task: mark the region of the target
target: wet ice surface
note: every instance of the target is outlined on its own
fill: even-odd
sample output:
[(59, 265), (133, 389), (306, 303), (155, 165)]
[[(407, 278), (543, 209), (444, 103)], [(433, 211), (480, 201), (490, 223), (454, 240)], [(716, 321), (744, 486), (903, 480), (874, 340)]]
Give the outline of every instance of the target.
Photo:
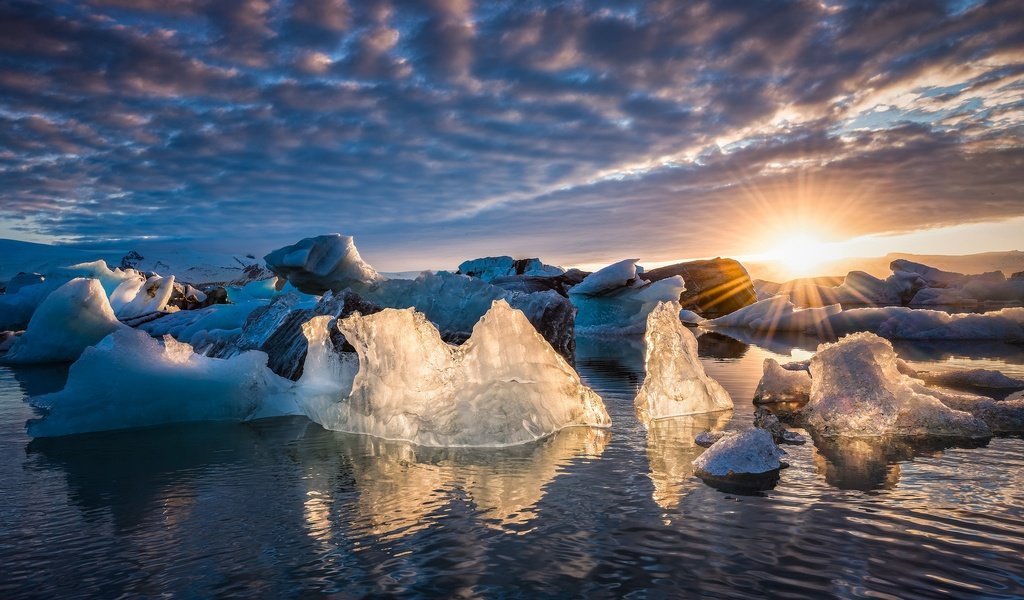
[[(642, 597), (888, 596), (893, 597), (1020, 597), (1024, 592), (1024, 439), (996, 438), (980, 449), (942, 449), (853, 441), (841, 446), (785, 446), (790, 464), (773, 490), (753, 495), (720, 492), (693, 476), (691, 461), (703, 451), (692, 440), (702, 429), (742, 429), (752, 423), (752, 399), (766, 356), (784, 362), (807, 359), (815, 343), (798, 336), (740, 342), (719, 333), (699, 340), (703, 364), (735, 399), (734, 411), (662, 421), (648, 432), (636, 419), (631, 401), (643, 379), (640, 340), (580, 341), (577, 365), (585, 382), (601, 394), (614, 422), (610, 430), (571, 428), (535, 444), (499, 450), (430, 449), (327, 431), (303, 418), (281, 418), (247, 424), (200, 424), (29, 442), (23, 427), (32, 412), (23, 398), (60, 389), (66, 373), (50, 369), (0, 370), (0, 596), (130, 597), (170, 593), (186, 597), (272, 596), (286, 598), (396, 594), (424, 597), (621, 597), (636, 591)], [(895, 343), (897, 352), (916, 368), (984, 367), (1024, 377), (1024, 353), (1019, 346), (958, 343), (954, 345)]]

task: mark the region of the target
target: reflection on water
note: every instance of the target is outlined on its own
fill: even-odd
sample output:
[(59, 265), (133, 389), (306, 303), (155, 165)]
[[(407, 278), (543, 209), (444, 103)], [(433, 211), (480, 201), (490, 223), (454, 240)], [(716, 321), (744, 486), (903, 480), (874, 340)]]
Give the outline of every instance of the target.
[(702, 483), (693, 477), (692, 461), (705, 450), (694, 442), (695, 436), (704, 431), (722, 431), (731, 418), (733, 411), (729, 410), (715, 413), (652, 420), (648, 425), (647, 452), (651, 480), (654, 485), (653, 499), (661, 508), (670, 509), (678, 507), (681, 498), (687, 489)]
[[(34, 415), (25, 397), (59, 389), (66, 375), (55, 370), (0, 370), (0, 597), (344, 597), (376, 596), (533, 598), (590, 597), (1023, 597), (1020, 557), (1024, 549), (1024, 442), (1020, 437), (996, 438), (978, 449), (862, 440), (787, 446), (789, 464), (774, 489), (752, 496), (721, 492), (693, 477), (691, 461), (703, 451), (692, 440), (703, 429), (741, 430), (752, 422), (752, 397), (766, 356), (784, 362), (807, 357), (807, 340), (733, 338), (718, 331), (699, 335), (699, 352), (704, 366), (734, 397), (732, 412), (658, 420), (647, 430), (636, 419), (632, 401), (644, 375), (642, 339), (579, 339), (577, 362), (582, 378), (604, 398), (614, 423), (611, 430), (569, 429), (532, 445), (494, 450), (432, 449), (327, 431), (299, 417), (243, 424), (202, 424), (30, 441), (23, 424)], [(958, 364), (1013, 370), (1024, 361), (1005, 346), (963, 343), (954, 348), (898, 343), (901, 355), (929, 368)]]

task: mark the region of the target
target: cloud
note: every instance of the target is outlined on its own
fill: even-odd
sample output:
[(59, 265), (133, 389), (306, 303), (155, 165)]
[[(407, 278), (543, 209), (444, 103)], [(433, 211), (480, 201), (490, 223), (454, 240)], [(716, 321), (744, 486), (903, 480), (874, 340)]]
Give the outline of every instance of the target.
[(815, 217), (833, 236), (899, 231), (1023, 215), (1024, 45), (1014, 24), (1024, 19), (1019, 3), (879, 3), (770, 0), (763, 2), (533, 3), (455, 0), (351, 2), (336, 0), (181, 0), (173, 2), (94, 0), (87, 3), (7, 3), (0, 11), (0, 216), (36, 234), (82, 241), (152, 236), (189, 238), (197, 243), (269, 247), (328, 230), (342, 230), (390, 261), (405, 253), (434, 262), (483, 253), (541, 254), (557, 262), (589, 262), (636, 254), (654, 259), (742, 252), (764, 219)]

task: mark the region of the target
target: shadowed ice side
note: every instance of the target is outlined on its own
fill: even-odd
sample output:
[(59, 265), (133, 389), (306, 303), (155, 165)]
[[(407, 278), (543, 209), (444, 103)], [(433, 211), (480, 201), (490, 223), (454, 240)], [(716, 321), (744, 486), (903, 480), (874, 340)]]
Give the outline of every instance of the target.
[(358, 355), (358, 367), (328, 344), (330, 318), (313, 319), (305, 328), (310, 344), (303, 375), (298, 384), (299, 401), (309, 417), (326, 428), (431, 446), (509, 446), (533, 441), (566, 427), (583, 426), (609, 427), (611, 421), (599, 396), (583, 384), (571, 366), (543, 339), (520, 311), (511, 308), (505, 300), (497, 300), (476, 325), (467, 343), (457, 347), (445, 343), (434, 325), (414, 309), (389, 309), (367, 316), (355, 315), (334, 322)]

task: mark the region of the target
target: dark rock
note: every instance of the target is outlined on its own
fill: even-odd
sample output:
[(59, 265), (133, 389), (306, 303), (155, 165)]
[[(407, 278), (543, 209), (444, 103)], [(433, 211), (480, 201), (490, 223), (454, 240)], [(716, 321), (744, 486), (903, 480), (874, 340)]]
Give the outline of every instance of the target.
[(5, 293), (11, 295), (18, 293), (22, 288), (40, 283), (45, 280), (45, 276), (41, 274), (32, 272), (28, 273), (24, 272), (19, 272), (6, 285)]
[(138, 265), (145, 257), (133, 249), (129, 253), (122, 257), (120, 264), (120, 268), (124, 270), (131, 269), (137, 270)]
[(776, 415), (759, 405), (755, 410), (754, 415), (754, 426), (768, 431), (776, 444), (787, 444), (802, 445), (807, 441), (802, 436), (787, 430)]
[(516, 275), (492, 279), (490, 283), (505, 290), (526, 293), (531, 293), (552, 290), (567, 298), (569, 289), (578, 284), (589, 274), (578, 269), (571, 269), (563, 274), (555, 276)]
[(223, 304), (227, 303), (227, 291), (222, 287), (215, 288), (209, 293), (201, 291), (188, 284), (175, 281), (173, 285), (173, 291), (171, 297), (168, 301), (168, 306), (174, 306), (181, 310), (194, 310), (207, 307), (216, 304)]
[(742, 264), (732, 259), (715, 258), (715, 259), (686, 262), (662, 267), (639, 273), (639, 277), (648, 281), (657, 281), (678, 275), (683, 277), (687, 290), (679, 297), (683, 308), (696, 312), (705, 317), (715, 317), (727, 314), (756, 302), (757, 298), (751, 279)]
[(550, 293), (515, 295), (508, 300), (512, 307), (523, 311), (527, 318), (537, 330), (570, 365), (574, 365), (576, 344), (575, 329), (575, 320), (576, 308), (567, 298)]

